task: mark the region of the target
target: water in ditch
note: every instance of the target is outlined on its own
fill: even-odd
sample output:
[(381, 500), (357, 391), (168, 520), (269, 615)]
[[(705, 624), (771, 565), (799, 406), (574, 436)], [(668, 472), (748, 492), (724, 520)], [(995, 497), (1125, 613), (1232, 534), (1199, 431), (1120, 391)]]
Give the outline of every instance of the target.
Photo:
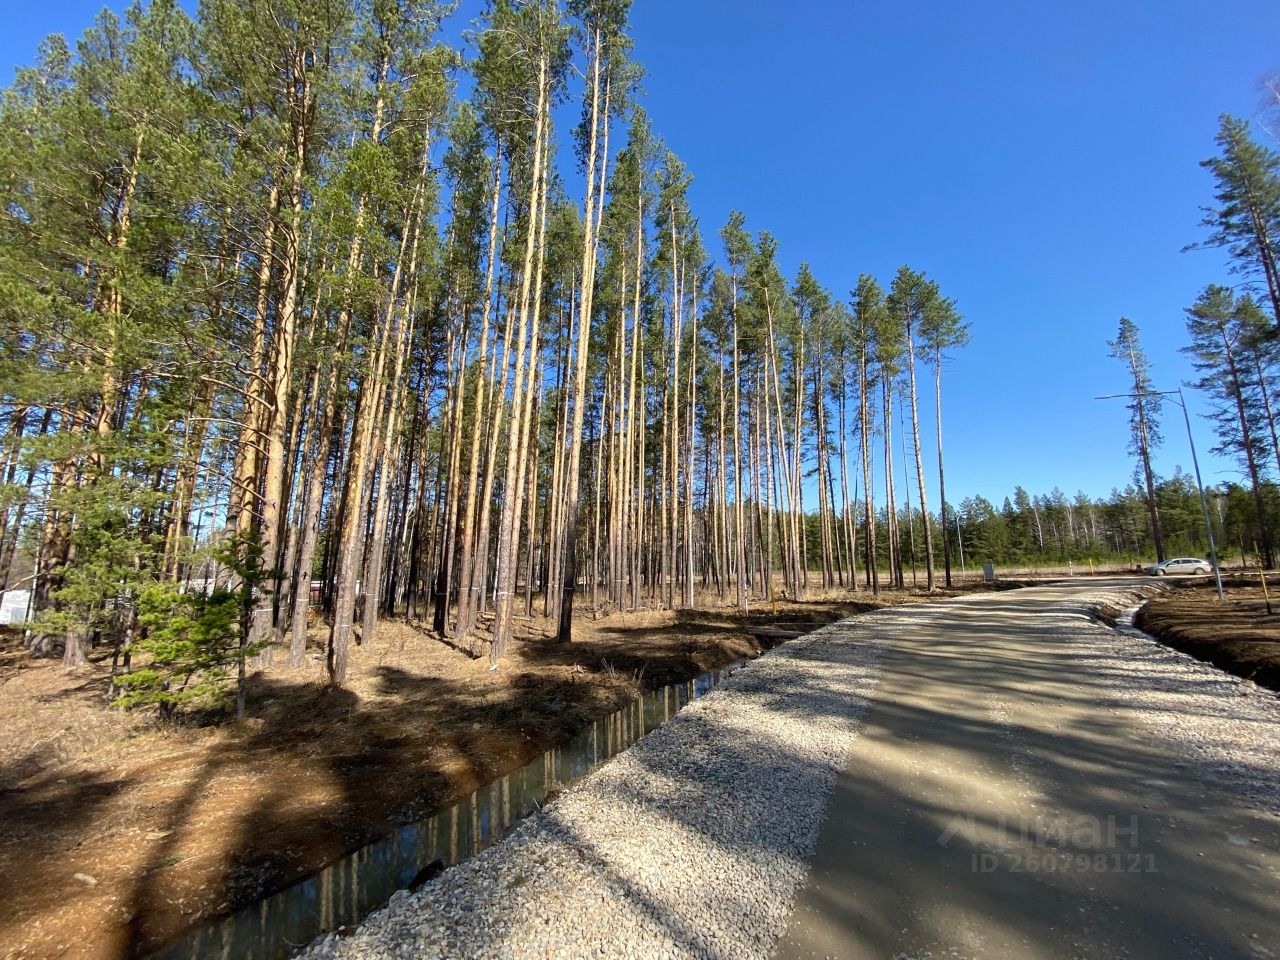
[(1114, 630), (1126, 635), (1149, 640), (1156, 640), (1135, 625), (1136, 616), (1146, 601), (1144, 601), (1125, 608), (1116, 614), (1112, 625)]
[(688, 703), (708, 692), (745, 662), (739, 660), (690, 680), (648, 692), (622, 709), (598, 720), (569, 741), (420, 822), (409, 824), (335, 862), (303, 881), (225, 918), (200, 925), (151, 955), (156, 960), (192, 960), (217, 956), (226, 960), (274, 960), (291, 956), (321, 934), (351, 926), (388, 901), (396, 891), (411, 888), (495, 843), (546, 802), (549, 794), (571, 784), (666, 721)]

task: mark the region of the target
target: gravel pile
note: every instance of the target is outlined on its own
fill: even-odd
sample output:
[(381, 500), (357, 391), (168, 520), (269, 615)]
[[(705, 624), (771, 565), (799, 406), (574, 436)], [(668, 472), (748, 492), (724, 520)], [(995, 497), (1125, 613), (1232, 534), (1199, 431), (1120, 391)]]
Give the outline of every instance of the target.
[(829, 796), (877, 679), (879, 650), (903, 620), (888, 612), (833, 625), (773, 649), (568, 791), (504, 840), (413, 893), (401, 892), (348, 937), (327, 936), (303, 954), (310, 958), (550, 957), (587, 958), (767, 957), (785, 928), (797, 887), (803, 882)]

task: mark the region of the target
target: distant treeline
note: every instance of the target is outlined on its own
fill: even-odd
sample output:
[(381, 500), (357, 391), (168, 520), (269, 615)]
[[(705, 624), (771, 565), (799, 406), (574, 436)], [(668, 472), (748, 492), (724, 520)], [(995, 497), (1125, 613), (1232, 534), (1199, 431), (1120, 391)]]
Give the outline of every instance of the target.
[[(969, 564), (987, 562), (1017, 566), (1053, 565), (1126, 562), (1154, 562), (1157, 554), (1145, 493), (1135, 484), (1094, 500), (1081, 493), (1070, 499), (1057, 490), (1047, 495), (1032, 496), (1020, 487), (998, 505), (982, 497), (966, 498), (957, 508), (959, 532)], [(1189, 555), (1208, 558), (1209, 552), (1202, 507), (1193, 476), (1178, 471), (1173, 477), (1155, 483), (1156, 500), (1163, 529), (1167, 557)], [(1236, 484), (1226, 484), (1205, 491), (1213, 533), (1220, 558), (1256, 562), (1261, 538), (1250, 489)], [(1263, 494), (1271, 520), (1280, 519), (1280, 487), (1267, 483)]]

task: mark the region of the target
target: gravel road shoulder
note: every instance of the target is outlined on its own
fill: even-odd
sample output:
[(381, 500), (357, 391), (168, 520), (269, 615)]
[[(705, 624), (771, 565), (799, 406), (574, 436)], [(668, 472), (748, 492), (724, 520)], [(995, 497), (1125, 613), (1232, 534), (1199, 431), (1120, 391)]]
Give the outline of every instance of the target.
[(1143, 682), (1135, 685), (1128, 677), (1116, 684), (1116, 692), (1137, 721), (1158, 736), (1175, 742), (1200, 764), (1202, 770), (1218, 786), (1280, 817), (1280, 694), (1229, 673), (1153, 639), (1123, 631), (1079, 639), (1080, 643), (1098, 642), (1109, 646)]
[(836, 624), (772, 650), (564, 794), (502, 842), (410, 894), (401, 893), (348, 937), (330, 936), (311, 946), (307, 958), (474, 957), (767, 957), (785, 926), (795, 891), (804, 878), (829, 795), (878, 678), (877, 661), (899, 618), (890, 611)]

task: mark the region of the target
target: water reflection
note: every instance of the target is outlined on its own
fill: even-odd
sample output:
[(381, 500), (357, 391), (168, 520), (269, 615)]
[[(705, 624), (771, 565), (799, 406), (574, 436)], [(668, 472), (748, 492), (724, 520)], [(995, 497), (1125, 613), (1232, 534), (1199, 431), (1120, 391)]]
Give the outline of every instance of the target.
[(290, 956), (322, 933), (352, 925), (386, 902), (394, 892), (415, 886), (501, 839), (519, 822), (545, 803), (550, 792), (568, 786), (666, 721), (690, 701), (704, 695), (744, 662), (738, 661), (685, 682), (651, 691), (622, 709), (597, 721), (571, 740), (422, 821), (404, 827), (334, 863), (304, 881), (225, 918), (199, 926), (151, 956), (157, 960), (189, 960), (219, 957), (228, 960), (271, 960)]

